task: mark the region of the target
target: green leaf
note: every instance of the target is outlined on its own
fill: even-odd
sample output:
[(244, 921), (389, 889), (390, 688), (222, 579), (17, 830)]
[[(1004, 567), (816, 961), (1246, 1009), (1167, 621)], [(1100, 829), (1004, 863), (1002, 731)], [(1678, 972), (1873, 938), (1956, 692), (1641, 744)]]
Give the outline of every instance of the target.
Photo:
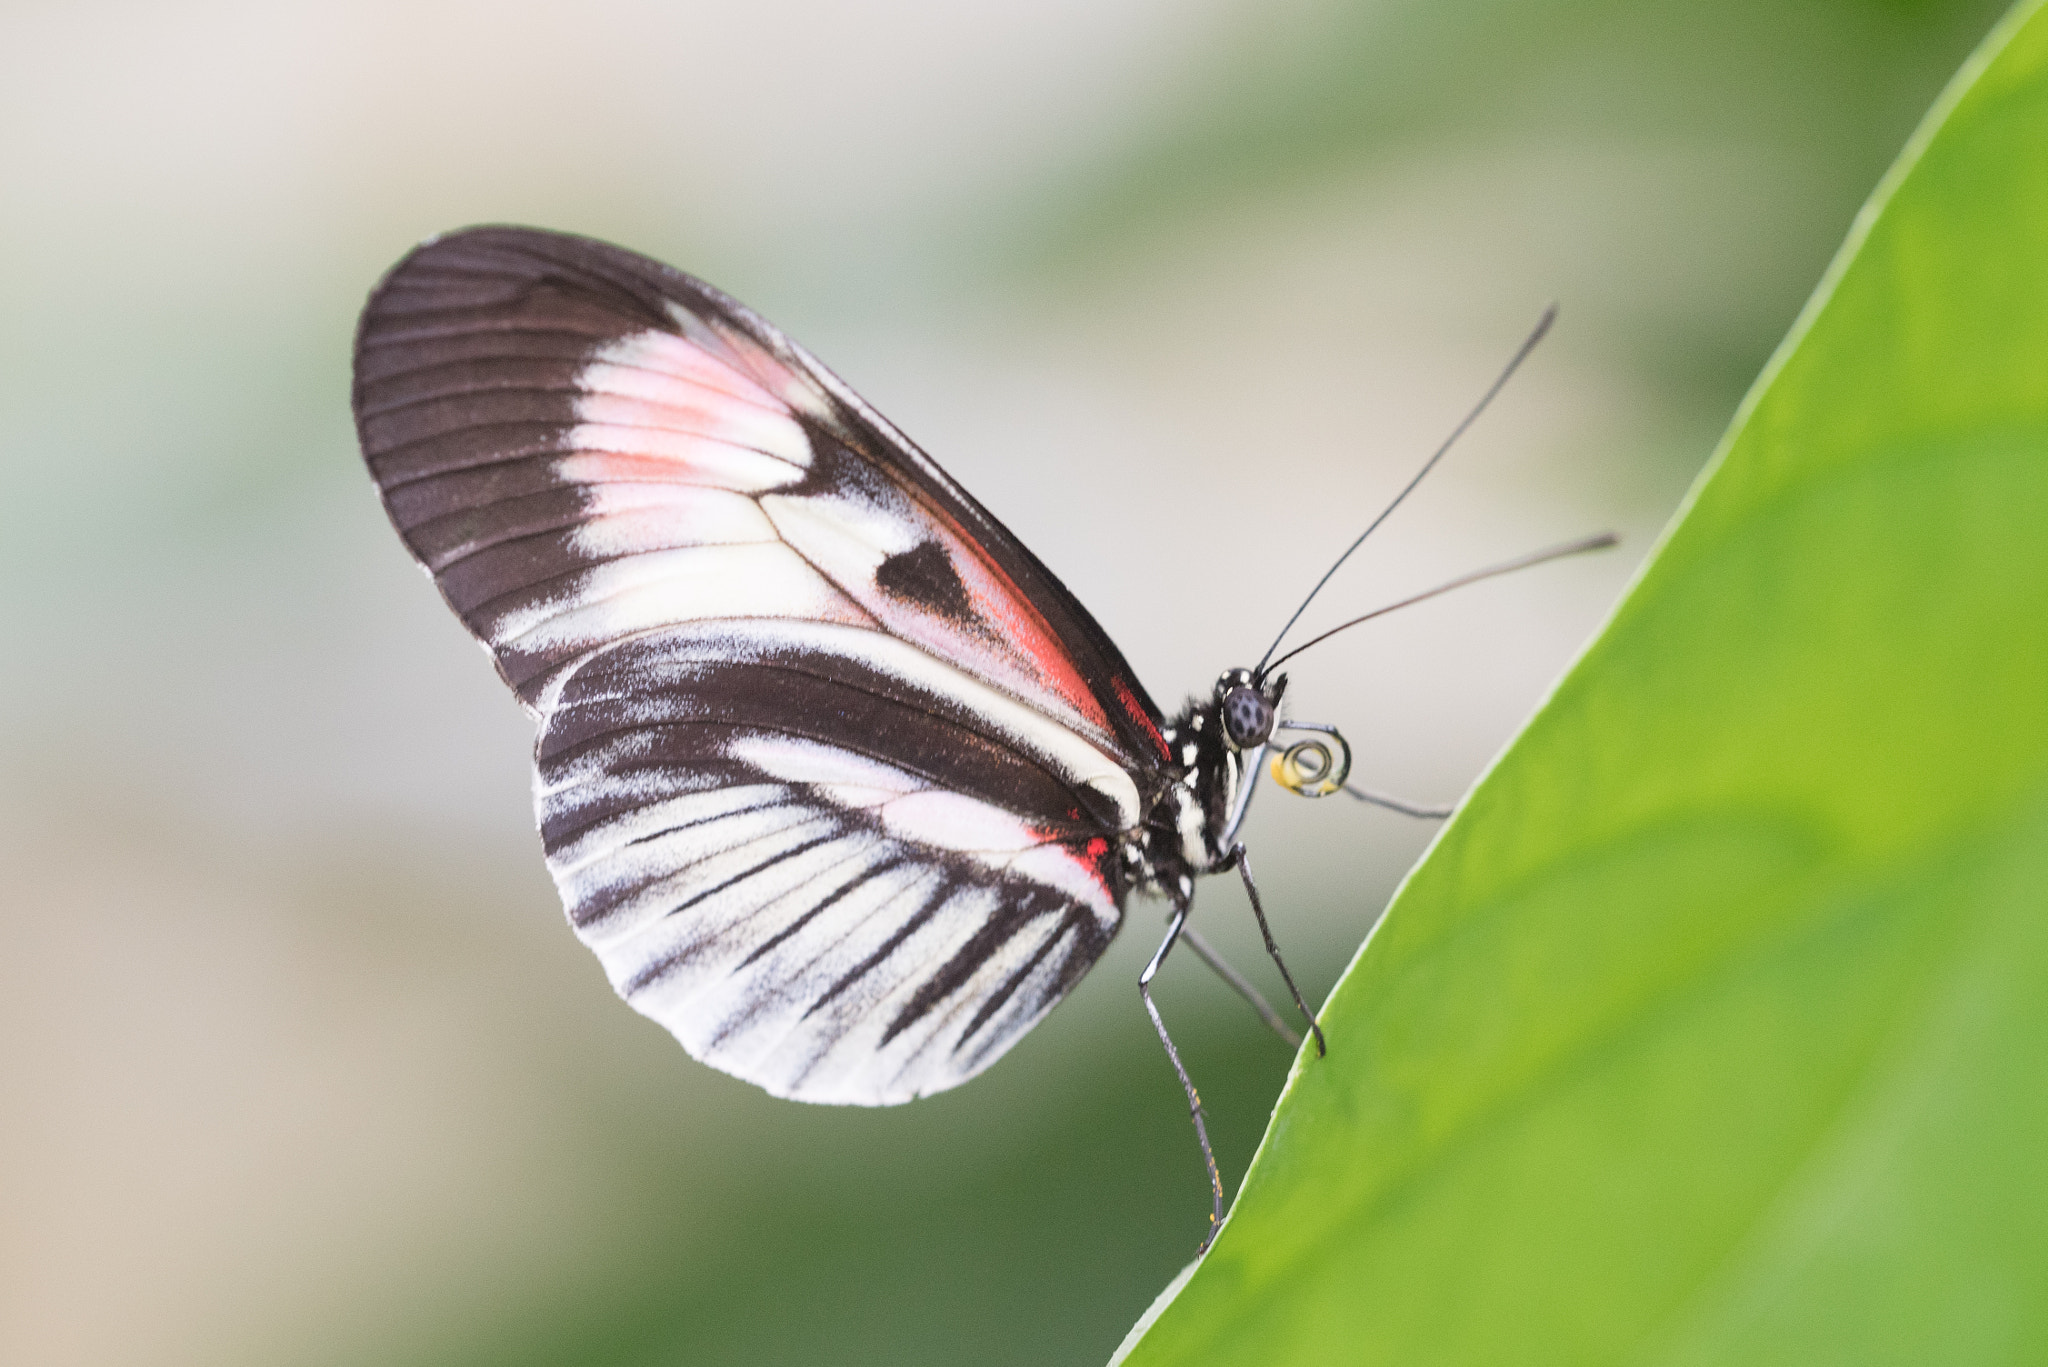
[(1958, 1363), (2048, 1361), (2048, 13), (2018, 6), (1958, 76), (1879, 189), (1658, 552), (1606, 630), (1448, 826), (1327, 1004), (1328, 1059), (1300, 1058), (1218, 1243), (1126, 1342), (1130, 1367), (1175, 1363)]

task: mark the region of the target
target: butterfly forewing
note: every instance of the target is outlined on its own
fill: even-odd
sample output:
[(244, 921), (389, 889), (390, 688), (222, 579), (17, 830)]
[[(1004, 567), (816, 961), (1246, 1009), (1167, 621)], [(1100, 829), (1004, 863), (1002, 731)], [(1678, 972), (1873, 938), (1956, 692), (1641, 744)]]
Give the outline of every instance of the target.
[(536, 798), (548, 860), (574, 925), (628, 1001), (672, 1030), (693, 1055), (785, 1096), (858, 1103), (895, 1102), (957, 1084), (996, 1058), (1095, 961), (1121, 915), (1114, 850), (1163, 754), (1155, 710), (1101, 630), (1027, 550), (847, 388), (752, 314), (699, 282), (615, 247), (522, 229), (476, 229), (423, 245), (374, 294), (358, 334), (356, 412), (366, 455), (398, 531), (538, 722)]

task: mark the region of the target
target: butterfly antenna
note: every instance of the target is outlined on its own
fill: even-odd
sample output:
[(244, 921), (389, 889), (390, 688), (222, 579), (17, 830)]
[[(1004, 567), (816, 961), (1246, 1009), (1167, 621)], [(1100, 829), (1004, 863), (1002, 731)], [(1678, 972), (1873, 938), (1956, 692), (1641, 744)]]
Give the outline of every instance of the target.
[(1557, 304), (1546, 308), (1536, 325), (1497, 378), (1475, 405), (1405, 486), (1329, 568), (1290, 617), (1253, 671), (1255, 678), (1263, 679), (1278, 662), (1272, 660), (1274, 653), (1313, 600), (1343, 564), (1413, 491), (1495, 398), (1550, 329), (1557, 315)]
[(1273, 661), (1272, 668), (1276, 668), (1310, 648), (1345, 630), (1403, 607), (1418, 603), (1460, 587), (1553, 560), (1615, 546), (1619, 539), (1613, 532), (1604, 532), (1586, 538), (1540, 550), (1460, 576), (1430, 589), (1369, 612), (1322, 633)]

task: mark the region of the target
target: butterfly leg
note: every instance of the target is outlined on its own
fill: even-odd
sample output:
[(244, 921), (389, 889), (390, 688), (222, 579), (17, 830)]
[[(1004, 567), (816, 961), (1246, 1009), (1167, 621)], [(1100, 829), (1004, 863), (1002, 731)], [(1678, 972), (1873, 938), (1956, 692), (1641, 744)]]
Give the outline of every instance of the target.
[(1327, 1054), (1326, 1040), (1320, 1027), (1295, 984), (1273, 937), (1257, 890), (1244, 844), (1234, 846), (1226, 865), (1233, 866), (1239, 871), (1248, 895), (1268, 953), (1277, 967), (1298, 1008), (1309, 1025), (1317, 1044), (1319, 1057)]
[(1188, 1099), (1195, 1131), (1202, 1151), (1212, 1195), (1212, 1211), (1208, 1228), (1197, 1251), (1197, 1256), (1206, 1251), (1220, 1226), (1223, 1210), (1223, 1196), (1219, 1172), (1207, 1134), (1199, 1096), (1186, 1071), (1150, 994), (1150, 984), (1183, 931), (1188, 913), (1187, 904), (1179, 903), (1172, 914), (1165, 937), (1138, 980), (1141, 999)]
[(1193, 952), (1255, 1009), (1267, 1025), (1291, 1047), (1299, 1047), (1300, 1035), (1286, 1025), (1277, 1012), (1248, 980), (1224, 960), (1218, 952), (1190, 926), (1183, 928), (1182, 938)]
[(1452, 814), (1454, 804), (1419, 804), (1345, 783), (1342, 788), (1346, 793), (1358, 800), (1421, 819), (1446, 819)]

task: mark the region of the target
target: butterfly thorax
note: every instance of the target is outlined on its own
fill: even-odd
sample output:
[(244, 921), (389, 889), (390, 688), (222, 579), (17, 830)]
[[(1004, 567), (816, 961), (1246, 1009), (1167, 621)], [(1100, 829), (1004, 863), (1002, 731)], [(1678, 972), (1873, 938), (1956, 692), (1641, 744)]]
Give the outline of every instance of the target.
[(1127, 835), (1124, 851), (1126, 877), (1132, 890), (1156, 892), (1180, 902), (1191, 896), (1193, 878), (1228, 867), (1234, 843), (1233, 814), (1239, 811), (1238, 794), (1247, 777), (1246, 756), (1264, 743), (1274, 728), (1284, 677), (1262, 686), (1249, 671), (1238, 669), (1224, 673), (1208, 699), (1192, 698), (1160, 729), (1168, 758), (1148, 799), (1144, 821)]

